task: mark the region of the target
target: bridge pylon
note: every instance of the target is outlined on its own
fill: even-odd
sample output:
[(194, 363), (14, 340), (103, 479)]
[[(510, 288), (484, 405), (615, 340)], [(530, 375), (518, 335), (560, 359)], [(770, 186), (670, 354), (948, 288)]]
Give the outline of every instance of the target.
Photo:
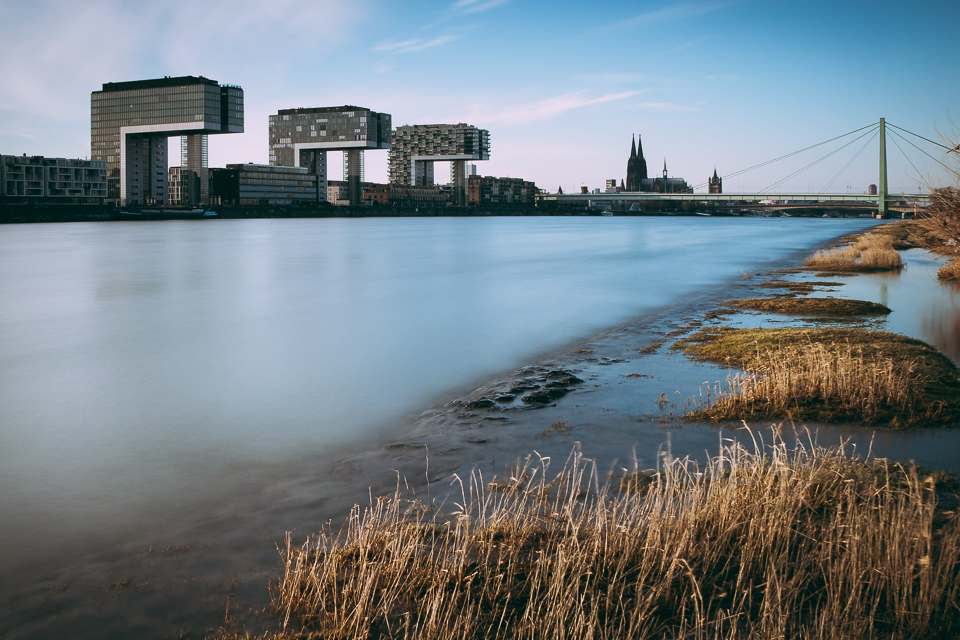
[(880, 118), (879, 123), (879, 182), (877, 219), (887, 218), (887, 205), (886, 201), (887, 191), (887, 166), (885, 136), (885, 118)]

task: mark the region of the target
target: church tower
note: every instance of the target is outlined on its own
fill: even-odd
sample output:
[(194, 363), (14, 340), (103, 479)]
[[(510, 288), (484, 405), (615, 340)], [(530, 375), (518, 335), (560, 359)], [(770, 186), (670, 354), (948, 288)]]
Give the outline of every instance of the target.
[(722, 194), (722, 179), (718, 175), (715, 168), (712, 178), (708, 178), (708, 194)]
[(641, 180), (647, 179), (647, 168), (642, 149), (642, 141), (639, 143), (639, 152), (635, 141), (632, 137), (630, 158), (628, 159), (626, 185), (626, 191), (631, 192), (639, 191), (641, 186)]

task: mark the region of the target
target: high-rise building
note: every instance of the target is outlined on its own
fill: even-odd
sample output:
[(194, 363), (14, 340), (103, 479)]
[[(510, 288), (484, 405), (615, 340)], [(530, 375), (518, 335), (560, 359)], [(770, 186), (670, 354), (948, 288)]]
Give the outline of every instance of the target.
[(108, 176), (108, 198), (123, 204), (163, 204), (167, 202), (168, 156), (168, 136), (183, 136), (181, 158), (185, 168), (195, 172), (199, 180), (199, 193), (190, 196), (197, 201), (188, 204), (202, 204), (209, 188), (206, 155), (207, 134), (243, 133), (243, 91), (239, 86), (223, 85), (204, 77), (184, 76), (103, 84), (102, 90), (91, 92), (91, 158), (106, 161)]
[(391, 184), (418, 186), (431, 186), (434, 182), (434, 161), (451, 161), (451, 182), (453, 186), (452, 202), (456, 205), (465, 205), (467, 201), (467, 161), (489, 160), (489, 131), (462, 123), (454, 125), (450, 124), (416, 125), (398, 127), (395, 132), (389, 159), (389, 179)]
[(269, 116), (269, 161), (271, 165), (305, 167), (318, 178), (318, 198), (322, 199), (327, 190), (327, 151), (344, 151), (344, 180), (347, 184), (350, 205), (361, 204), (361, 184), (364, 180), (363, 151), (367, 149), (391, 149), (391, 114), (375, 112), (362, 107), (346, 105), (337, 107), (303, 108), (279, 110), (277, 114)]

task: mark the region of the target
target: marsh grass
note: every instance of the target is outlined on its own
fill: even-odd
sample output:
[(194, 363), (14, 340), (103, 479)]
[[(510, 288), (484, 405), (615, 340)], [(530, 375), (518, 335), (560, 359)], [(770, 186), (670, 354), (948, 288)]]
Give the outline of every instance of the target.
[(956, 258), (940, 266), (938, 273), (938, 278), (941, 280), (960, 283), (960, 258)]
[(575, 452), (560, 472), (552, 476), (548, 458), (526, 458), (503, 483), (487, 483), (479, 472), (454, 483), (458, 501), (445, 515), (398, 492), (355, 508), (339, 533), (323, 532), (297, 545), (289, 534), (282, 550), (283, 577), (271, 587), (273, 608), (284, 630), (262, 638), (580, 639), (595, 638), (753, 638), (759, 640), (778, 638), (938, 638), (957, 630), (960, 547), (960, 523), (954, 513), (936, 509), (936, 479), (881, 460), (858, 461), (841, 451), (776, 443), (771, 446), (756, 444), (753, 454), (737, 443), (725, 447), (704, 465), (666, 457), (657, 471), (630, 474), (602, 485), (592, 463)]
[(839, 316), (883, 315), (891, 313), (890, 309), (884, 305), (867, 301), (847, 299), (831, 298), (807, 297), (809, 298), (778, 298), (744, 299), (733, 301), (735, 305), (740, 308), (771, 312), (790, 314), (818, 314)]
[(903, 268), (903, 263), (894, 246), (894, 240), (892, 236), (880, 233), (870, 233), (857, 238), (854, 244), (818, 251), (803, 262), (806, 267), (824, 272), (862, 272), (892, 270)]
[(722, 328), (702, 331), (673, 346), (694, 357), (738, 368), (746, 372), (729, 374), (726, 386), (718, 384), (705, 398), (687, 407), (691, 419), (735, 420), (788, 417), (834, 423), (888, 424), (894, 426), (960, 424), (960, 372), (947, 358), (925, 343), (895, 334), (851, 328), (832, 328), (734, 329)]

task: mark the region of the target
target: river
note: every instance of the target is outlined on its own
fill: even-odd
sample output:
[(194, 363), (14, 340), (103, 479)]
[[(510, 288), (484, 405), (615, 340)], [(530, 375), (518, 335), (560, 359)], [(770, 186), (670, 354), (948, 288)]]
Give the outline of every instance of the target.
[[(299, 479), (341, 469), (335, 461), (399, 437), (419, 412), (469, 391), (489, 377), (527, 363), (619, 323), (720, 290), (757, 269), (790, 263), (831, 239), (874, 223), (861, 219), (550, 217), (534, 218), (324, 219), (190, 221), (5, 225), (0, 230), (0, 592), (13, 610), (33, 610), (11, 622), (23, 637), (41, 637), (46, 629), (39, 595), (86, 578), (106, 584), (118, 578), (113, 559), (153, 549), (175, 550), (178, 543), (252, 545), (251, 536), (270, 533), (269, 547), (308, 505), (296, 497)], [(258, 505), (270, 504), (256, 532), (237, 531), (248, 496), (256, 494)], [(105, 607), (84, 621), (94, 635)], [(362, 492), (366, 475), (350, 480)]]

